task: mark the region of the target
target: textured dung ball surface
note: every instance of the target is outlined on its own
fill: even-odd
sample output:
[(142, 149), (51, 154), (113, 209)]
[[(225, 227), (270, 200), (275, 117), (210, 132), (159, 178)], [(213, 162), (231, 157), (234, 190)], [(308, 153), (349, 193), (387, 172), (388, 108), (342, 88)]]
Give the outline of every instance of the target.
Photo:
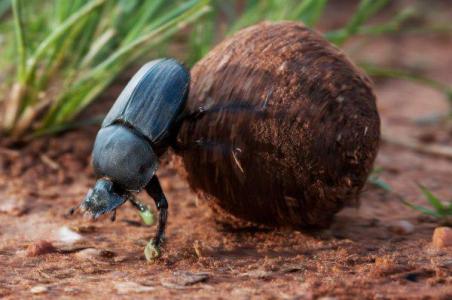
[(248, 221), (275, 226), (314, 227), (324, 227), (329, 225), (335, 213), (346, 205), (357, 205), (359, 193), (365, 183), (378, 150), (380, 130), (380, 122), (373, 93), (368, 78), (362, 73), (338, 50), (317, 33), (296, 22), (281, 22), (277, 23), (263, 23), (242, 30), (216, 47), (192, 69), (192, 79), (187, 108), (192, 111), (201, 106), (211, 109), (199, 121), (183, 123), (178, 139), (188, 148), (181, 153), (191, 187), (216, 208)]

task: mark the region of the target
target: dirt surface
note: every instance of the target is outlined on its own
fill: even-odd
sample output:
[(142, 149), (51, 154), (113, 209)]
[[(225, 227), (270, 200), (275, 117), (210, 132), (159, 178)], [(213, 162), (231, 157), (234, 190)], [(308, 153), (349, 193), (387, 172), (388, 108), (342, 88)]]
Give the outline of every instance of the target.
[[(309, 233), (287, 230), (260, 230), (253, 228), (233, 229), (215, 222), (215, 215), (191, 193), (186, 182), (177, 174), (171, 163), (165, 165), (158, 171), (170, 205), (170, 213), (166, 244), (161, 259), (151, 264), (144, 259), (143, 248), (156, 229), (140, 225), (138, 216), (131, 206), (126, 205), (118, 211), (117, 220), (113, 223), (106, 217), (94, 223), (78, 215), (69, 218), (64, 216), (66, 210), (79, 203), (94, 182), (89, 157), (96, 127), (58, 137), (34, 142), (21, 149), (0, 149), (0, 296), (7, 299), (35, 297), (47, 298), (58, 297), (99, 299), (124, 298), (220, 298), (309, 299), (321, 297), (391, 299), (450, 299), (452, 295), (452, 248), (436, 249), (431, 243), (435, 223), (401, 204), (394, 195), (367, 185), (362, 195), (360, 208), (341, 211), (330, 230)], [(375, 84), (384, 131), (393, 135), (411, 137), (442, 144), (452, 145), (452, 132), (448, 125), (415, 125), (417, 118), (445, 111), (447, 104), (441, 94), (411, 83), (389, 80)], [(450, 184), (452, 161), (418, 153), (383, 142), (375, 165), (384, 169), (382, 176), (399, 193), (414, 203), (425, 203), (415, 183), (421, 182), (444, 199), (452, 198)], [(397, 60), (400, 64), (417, 62), (424, 67), (427, 74), (452, 84), (452, 40), (440, 37), (422, 38), (413, 37), (381, 41), (366, 46), (372, 53), (362, 50), (363, 56), (372, 55), (386, 61)], [(400, 221), (407, 221), (415, 228), (400, 232)], [(151, 204), (147, 195), (141, 194), (142, 199)]]

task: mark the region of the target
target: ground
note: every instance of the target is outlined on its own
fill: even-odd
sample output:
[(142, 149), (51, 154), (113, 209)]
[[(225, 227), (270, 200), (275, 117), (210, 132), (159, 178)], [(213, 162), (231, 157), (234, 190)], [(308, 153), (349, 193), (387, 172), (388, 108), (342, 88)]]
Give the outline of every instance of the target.
[[(88, 128), (50, 138), (41, 139), (17, 149), (0, 148), (0, 275), (0, 297), (11, 298), (39, 297), (98, 298), (200, 298), (265, 298), (309, 299), (324, 297), (372, 299), (450, 299), (452, 295), (452, 248), (437, 249), (431, 243), (433, 231), (437, 224), (402, 204), (394, 193), (385, 192), (367, 184), (361, 198), (361, 207), (343, 210), (330, 229), (318, 232), (302, 232), (285, 229), (268, 230), (252, 228), (234, 229), (215, 222), (215, 215), (192, 193), (171, 162), (165, 164), (159, 171), (163, 188), (170, 203), (170, 216), (166, 242), (162, 258), (149, 264), (143, 256), (143, 248), (156, 229), (143, 226), (132, 206), (126, 205), (118, 211), (116, 223), (106, 217), (93, 222), (80, 215), (65, 217), (65, 211), (79, 203), (95, 180), (89, 162), (89, 157), (96, 128)], [(397, 137), (408, 137), (441, 144), (452, 144), (452, 133), (448, 125), (416, 125), (416, 119), (447, 110), (447, 103), (441, 94), (415, 84), (394, 80), (376, 81), (376, 92), (385, 134)], [(414, 203), (425, 203), (415, 182), (422, 183), (444, 199), (451, 199), (450, 179), (452, 174), (452, 160), (423, 154), (383, 142), (375, 166), (383, 168), (382, 178), (389, 182), (395, 191)], [(360, 57), (371, 57), (384, 61), (395, 61), (400, 65), (416, 62), (431, 76), (452, 84), (451, 63), (452, 40), (439, 36), (430, 38), (411, 36), (403, 38), (378, 40), (360, 50)], [(413, 224), (414, 230), (401, 233), (400, 222)], [(146, 195), (140, 194), (143, 200), (153, 203)]]

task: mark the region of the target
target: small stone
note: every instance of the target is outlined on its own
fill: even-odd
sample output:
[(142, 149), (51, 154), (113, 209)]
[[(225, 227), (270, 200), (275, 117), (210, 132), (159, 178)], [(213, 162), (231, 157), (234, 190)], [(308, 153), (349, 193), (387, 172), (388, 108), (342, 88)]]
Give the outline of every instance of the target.
[(103, 250), (92, 248), (87, 248), (76, 253), (75, 256), (79, 259), (83, 260), (98, 261), (106, 258), (110, 258), (114, 256), (115, 254), (114, 252), (107, 250)]
[(434, 231), (432, 240), (433, 244), (436, 248), (443, 248), (452, 246), (452, 228), (448, 227), (436, 227)]
[(98, 259), (100, 256), (100, 250), (93, 248), (89, 248), (80, 251), (75, 254), (76, 257), (83, 260), (87, 260)]
[(114, 260), (115, 263), (121, 263), (126, 261), (132, 258), (128, 257), (129, 256), (117, 256), (119, 257), (115, 257)]
[(82, 239), (83, 237), (78, 233), (72, 230), (68, 227), (64, 226), (59, 229), (57, 233), (57, 239), (62, 242), (67, 244), (71, 244), (76, 242)]
[(283, 273), (293, 273), (298, 272), (303, 270), (305, 268), (301, 265), (285, 265), (287, 266), (283, 266), (280, 271)]
[(242, 288), (236, 287), (231, 291), (231, 295), (235, 297), (239, 297), (239, 299), (250, 299), (252, 294), (253, 295), (256, 291), (257, 290), (250, 288)]
[(26, 255), (30, 257), (32, 257), (46, 254), (56, 252), (56, 248), (49, 242), (44, 240), (40, 240), (28, 246), (26, 251)]
[(81, 290), (77, 288), (71, 287), (66, 287), (62, 290), (66, 293), (71, 294), (77, 294), (81, 292)]
[(26, 202), (23, 200), (12, 198), (10, 198), (5, 201), (1, 201), (0, 206), (0, 213), (4, 213), (13, 216), (21, 216), (27, 212)]
[(411, 222), (404, 220), (400, 220), (395, 222), (389, 226), (389, 230), (397, 234), (402, 235), (407, 235), (413, 233), (415, 228), (414, 226)]
[(242, 274), (242, 276), (244, 276), (252, 278), (257, 278), (262, 279), (271, 277), (275, 273), (263, 270), (253, 270)]
[(209, 273), (201, 273), (181, 272), (175, 272), (173, 277), (171, 278), (167, 278), (161, 279), (161, 282), (162, 286), (169, 288), (178, 289), (182, 289), (188, 286), (198, 283), (207, 281), (209, 277)]
[(140, 293), (150, 292), (155, 290), (155, 287), (147, 286), (142, 285), (134, 282), (120, 282), (115, 284), (115, 288), (118, 294)]
[(49, 287), (44, 285), (37, 285), (39, 286), (35, 286), (30, 289), (30, 292), (33, 294), (40, 294), (47, 293), (49, 291)]

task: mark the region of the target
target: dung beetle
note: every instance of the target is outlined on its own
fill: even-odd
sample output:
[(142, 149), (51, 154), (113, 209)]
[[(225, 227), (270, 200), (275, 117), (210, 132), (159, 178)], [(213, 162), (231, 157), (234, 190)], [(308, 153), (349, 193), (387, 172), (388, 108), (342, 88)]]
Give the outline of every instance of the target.
[(160, 256), (160, 247), (163, 242), (168, 213), (168, 203), (155, 173), (159, 164), (159, 158), (168, 148), (172, 143), (178, 128), (187, 98), (190, 84), (190, 74), (185, 67), (173, 59), (158, 59), (147, 63), (134, 75), (119, 96), (105, 118), (95, 140), (92, 155), (92, 162), (95, 173), (98, 179), (93, 189), (90, 189), (85, 198), (79, 206), (70, 210), (71, 215), (78, 207), (95, 218), (106, 213), (111, 213), (114, 221), (116, 209), (127, 201), (131, 202), (140, 212), (145, 223), (151, 223), (150, 219), (152, 215), (148, 207), (136, 199), (133, 194), (144, 189), (154, 200), (159, 211), (158, 229), (154, 239), (149, 242), (145, 249), (145, 256), (149, 261)]

